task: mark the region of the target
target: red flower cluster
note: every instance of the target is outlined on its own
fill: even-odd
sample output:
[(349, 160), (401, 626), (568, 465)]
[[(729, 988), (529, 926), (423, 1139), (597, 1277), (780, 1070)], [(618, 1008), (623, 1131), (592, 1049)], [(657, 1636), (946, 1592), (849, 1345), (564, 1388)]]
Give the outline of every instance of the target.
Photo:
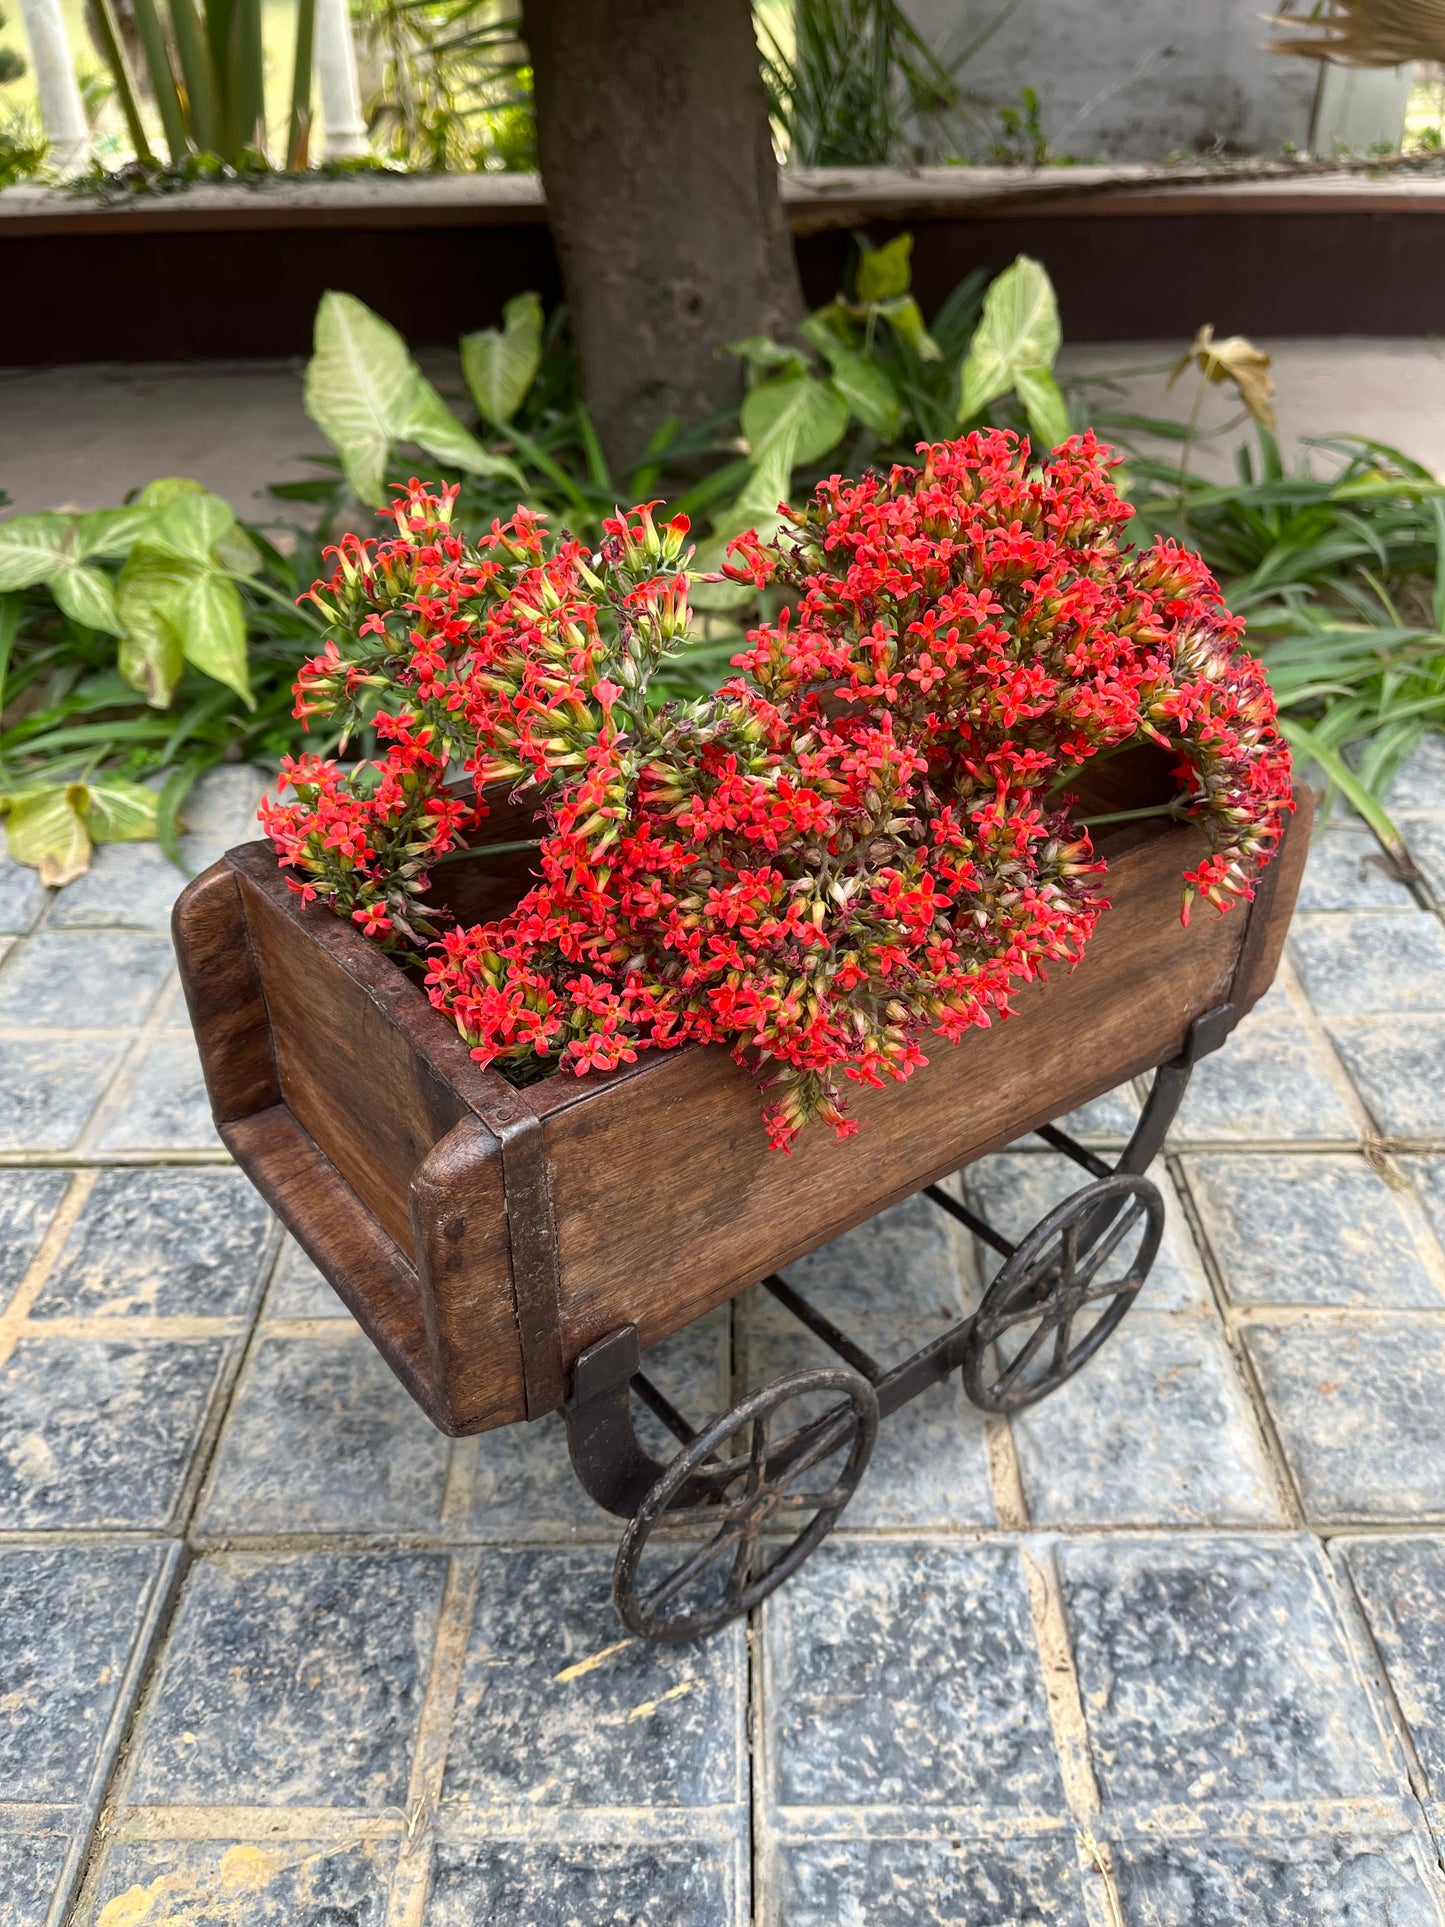
[[(728, 574), (790, 591), (790, 607), (751, 633), (736, 676), (709, 700), (652, 705), (652, 677), (689, 634), (684, 517), (658, 527), (649, 504), (607, 522), (600, 551), (548, 535), (525, 510), (473, 549), (450, 528), (452, 499), (412, 485), (396, 507), (396, 540), (342, 545), (335, 575), (311, 593), (339, 634), (298, 678), (297, 713), (374, 724), (386, 753), (357, 772), (306, 757), (284, 773), (298, 801), (269, 806), (264, 825), (304, 895), (322, 897), (392, 948), (427, 951), (429, 992), (486, 1063), (550, 1058), (579, 1073), (691, 1040), (722, 1042), (773, 1087), (764, 1118), (778, 1147), (815, 1115), (847, 1135), (843, 1083), (908, 1077), (930, 1029), (951, 1040), (1007, 1009), (1011, 987), (1079, 956), (1103, 906), (1089, 835), (1071, 820), (1067, 781), (1092, 757), (1148, 737), (1178, 754), (1182, 804), (1212, 846), (1187, 886), (1218, 905), (1250, 892), (1289, 805), (1289, 768), (1266, 683), (1200, 559), (1166, 542), (1137, 557), (1118, 543), (1130, 511), (1108, 483), (1109, 455), (1088, 435), (1065, 444), (1041, 470), (1013, 435), (979, 434), (923, 450), (924, 467), (827, 483), (771, 544), (749, 534), (734, 544)], [(485, 812), (481, 790), (500, 781), (537, 796), (537, 884), (497, 923), (440, 931), (420, 905), (431, 867)], [(446, 790), (448, 769), (466, 771), (476, 800)]]

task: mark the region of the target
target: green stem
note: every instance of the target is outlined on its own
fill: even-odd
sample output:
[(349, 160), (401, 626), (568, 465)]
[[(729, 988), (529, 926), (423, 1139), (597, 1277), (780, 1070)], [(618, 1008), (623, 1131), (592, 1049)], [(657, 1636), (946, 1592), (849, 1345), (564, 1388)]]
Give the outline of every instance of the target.
[(1202, 369), (1189, 419), (1186, 425), (1186, 434), (1181, 453), (1178, 483), (1181, 529), (1187, 530), (1188, 522), (1186, 495), (1187, 476), (1205, 393), (1207, 378)]
[(171, 160), (177, 162), (183, 160), (189, 150), (184, 112), (176, 85), (164, 28), (154, 0), (133, 0), (135, 20), (142, 45), (153, 94), (158, 108)]
[(127, 64), (111, 0), (96, 0), (95, 14), (103, 56), (110, 70), (117, 97), (130, 135), (137, 160), (146, 164), (154, 164), (155, 157), (147, 139), (133, 82)]
[(513, 853), (540, 847), (542, 838), (479, 845), (453, 851), (435, 860), (433, 868), (471, 858)]
[[(10, 658), (18, 631), (23, 599), (18, 591), (0, 596), (0, 717), (3, 717), (5, 690)], [(0, 783), (4, 782), (4, 758), (0, 754)]]
[(298, 0), (292, 98), (285, 165), (289, 171), (298, 172), (306, 168), (309, 161), (309, 142), (312, 119), (311, 109), (314, 59), (314, 32), (316, 0)]
[(231, 22), (234, 41), (231, 77), (237, 160), (248, 150), (264, 155), (266, 134), (260, 0), (236, 0)]
[(1102, 825), (1167, 816), (1178, 818), (1185, 814), (1176, 803), (1165, 804), (1080, 818), (1076, 820), (1079, 827), (1089, 828)]
[(206, 33), (196, 9), (195, 0), (171, 0), (170, 10), (173, 32), (184, 85), (192, 135), (198, 150), (218, 154), (222, 137), (218, 118), (216, 77)]

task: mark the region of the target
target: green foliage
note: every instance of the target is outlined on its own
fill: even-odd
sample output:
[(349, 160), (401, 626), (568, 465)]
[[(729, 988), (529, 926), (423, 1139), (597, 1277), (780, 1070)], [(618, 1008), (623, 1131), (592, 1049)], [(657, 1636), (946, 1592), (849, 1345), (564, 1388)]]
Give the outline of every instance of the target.
[(316, 318), (314, 355), (306, 370), (306, 411), (338, 453), (348, 482), (359, 501), (382, 507), (394, 451), (399, 444), (414, 444), (443, 464), (473, 475), (505, 476), (524, 489), (525, 481), (513, 463), (489, 453), (460, 423), (412, 359), (399, 333), (352, 295), (329, 291), (322, 299)]
[(1052, 448), (1070, 434), (1067, 408), (1052, 371), (1062, 340), (1056, 297), (1046, 271), (1028, 256), (1021, 256), (991, 283), (984, 301), (982, 317), (962, 367), (958, 419), (961, 424), (977, 425), (987, 405), (1012, 391), (1019, 396), (1036, 442)]
[[(212, 155), (234, 168), (267, 159), (261, 0), (167, 0), (131, 0), (148, 86), (160, 118), (172, 167), (183, 167), (192, 156)], [(139, 92), (130, 68), (112, 0), (92, 0), (94, 27), (137, 162), (146, 170), (156, 165), (141, 112)], [(315, 0), (296, 0), (296, 41), (286, 163), (292, 170), (307, 166), (310, 125)]]
[(463, 373), (473, 400), (484, 420), (503, 425), (517, 413), (532, 386), (541, 364), (544, 317), (540, 296), (528, 291), (506, 302), (503, 312), (504, 328), (482, 330), (462, 338), (459, 346)]
[[(1313, 440), (1294, 472), (1286, 472), (1274, 434), (1258, 425), (1256, 448), (1238, 450), (1236, 480), (1219, 484), (1189, 478), (1186, 466), (1135, 454), (1129, 465), (1139, 540), (1166, 533), (1200, 550), (1219, 578), (1231, 608), (1247, 619), (1250, 644), (1264, 657), (1290, 739), (1304, 764), (1313, 762), (1390, 845), (1399, 845), (1382, 800), (1403, 757), (1427, 729), (1445, 730), (1445, 489), (1424, 466), (1395, 449), (1357, 436)], [(1170, 431), (1188, 448), (1178, 424), (1133, 419), (1125, 433)], [(1110, 417), (1100, 416), (1100, 432), (1110, 432)]]
[(174, 857), (184, 796), (203, 770), (224, 759), (274, 756), (297, 743), (290, 688), (300, 662), (319, 647), (320, 622), (295, 607), (295, 596), (319, 574), (320, 554), (304, 535), (288, 557), (261, 533), (240, 528), (228, 503), (176, 477), (153, 483), (126, 507), (71, 516), (41, 512), (0, 523), (0, 795), (12, 855), (39, 868), (46, 883), (62, 883), (85, 870), (93, 843), (156, 836)]
[(531, 66), (519, 37), (520, 20), (491, 0), (355, 0), (354, 24), (364, 77), (366, 119), (372, 139), (389, 159), (420, 170), (532, 169), (536, 166)]

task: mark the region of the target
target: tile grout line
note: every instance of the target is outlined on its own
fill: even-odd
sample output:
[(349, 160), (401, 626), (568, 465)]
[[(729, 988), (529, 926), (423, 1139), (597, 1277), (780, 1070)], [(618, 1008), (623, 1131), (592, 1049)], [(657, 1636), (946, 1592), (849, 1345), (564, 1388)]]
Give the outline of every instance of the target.
[(385, 1927), (423, 1927), (447, 1760), (479, 1586), (481, 1552), (479, 1548), (452, 1555), (438, 1619), (429, 1677), (415, 1736), (413, 1760), (406, 1801), (405, 1828), (389, 1891)]
[(240, 1322), (239, 1343), (227, 1342), (207, 1403), (207, 1408), (177, 1501), (173, 1527), (176, 1550), (171, 1589), (142, 1659), (120, 1741), (115, 1750), (84, 1848), (86, 1886), (81, 1898), (93, 1898), (108, 1845), (126, 1835), (118, 1815), (121, 1789), (131, 1743), (153, 1690), (168, 1646), (170, 1631), (190, 1569), (201, 1555), (192, 1544), (193, 1528), (234, 1393), (259, 1328), (261, 1310), (281, 1253), (280, 1226), (272, 1225), (265, 1235), (271, 1249), (261, 1262), (249, 1319)]
[(172, 1609), (184, 1562), (183, 1549), (172, 1542), (162, 1553), (147, 1590), (134, 1642), (126, 1660), (119, 1689), (87, 1784), (84, 1802), (78, 1803), (86, 1821), (83, 1830), (78, 1830), (67, 1855), (65, 1868), (46, 1918), (45, 1927), (65, 1927), (71, 1904), (88, 1873), (93, 1839), (114, 1768), (124, 1748), (133, 1707), (137, 1702), (148, 1671), (151, 1654)]
[(0, 1368), (7, 1362), (28, 1325), (30, 1309), (39, 1297), (70, 1234), (96, 1184), (98, 1173), (81, 1169), (77, 1172), (57, 1206), (45, 1233), (12, 1298), (0, 1316)]
[(1244, 1395), (1264, 1457), (1272, 1474), (1288, 1527), (1296, 1530), (1309, 1529), (1302, 1493), (1297, 1486), (1264, 1391), (1243, 1336), (1248, 1320), (1241, 1318), (1228, 1296), (1222, 1267), (1210, 1241), (1184, 1165), (1176, 1152), (1166, 1154), (1167, 1169), (1182, 1209), (1189, 1235), (1202, 1265), (1225, 1340), (1226, 1347)]
[(116, 1115), (131, 1092), (149, 1049), (163, 1030), (181, 989), (179, 971), (174, 966), (157, 994), (145, 1019), (136, 1032), (76, 1140), (76, 1149), (82, 1152), (90, 1150), (103, 1127)]
[(1109, 1927), (1125, 1927), (1108, 1847), (1096, 1838), (1101, 1808), (1079, 1682), (1072, 1654), (1054, 1546), (1035, 1543), (1019, 1546), (1046, 1699), (1047, 1713), (1065, 1798), (1074, 1826), (1080, 1872), (1096, 1874)]

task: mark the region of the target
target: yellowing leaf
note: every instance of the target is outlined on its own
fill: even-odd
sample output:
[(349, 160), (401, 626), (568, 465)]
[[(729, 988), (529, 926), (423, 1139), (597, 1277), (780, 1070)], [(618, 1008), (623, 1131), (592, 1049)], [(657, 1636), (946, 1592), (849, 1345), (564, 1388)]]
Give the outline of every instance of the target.
[(84, 790), (87, 796), (82, 811), (87, 829), (96, 842), (148, 840), (155, 836), (159, 798), (156, 792), (145, 786), (112, 776), (104, 776), (71, 788)]
[(77, 783), (17, 794), (10, 799), (7, 827), (9, 851), (16, 861), (38, 869), (42, 885), (58, 888), (86, 872), (90, 866), (91, 841), (81, 814), (87, 796), (86, 785)]
[(506, 302), (503, 312), (503, 329), (483, 329), (463, 337), (459, 344), (463, 374), (478, 409), (485, 418), (501, 423), (509, 421), (521, 405), (538, 373), (542, 354), (543, 310), (539, 295), (527, 291)]
[(1215, 342), (1212, 323), (1200, 328), (1191, 347), (1175, 366), (1170, 378), (1170, 387), (1191, 364), (1198, 366), (1205, 378), (1213, 384), (1233, 384), (1249, 414), (1261, 425), (1272, 432), (1277, 428), (1272, 400), (1277, 390), (1270, 374), (1271, 356), (1239, 335)]
[(958, 416), (960, 423), (976, 418), (989, 403), (1017, 388), (1020, 375), (1024, 370), (1051, 370), (1061, 343), (1061, 329), (1054, 289), (1041, 264), (1022, 255), (990, 284), (984, 300), (982, 316), (962, 368)]

